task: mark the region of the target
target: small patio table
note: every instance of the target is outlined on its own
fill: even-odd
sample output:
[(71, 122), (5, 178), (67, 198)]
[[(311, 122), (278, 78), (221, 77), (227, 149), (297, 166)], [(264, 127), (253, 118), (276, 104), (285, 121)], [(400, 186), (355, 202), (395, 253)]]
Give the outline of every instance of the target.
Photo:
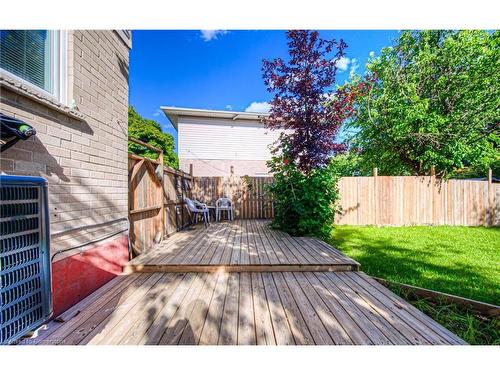
[(208, 205), (205, 207), (207, 207), (209, 211), (209, 215), (212, 219), (212, 216), (215, 222), (216, 216), (216, 207), (212, 205)]

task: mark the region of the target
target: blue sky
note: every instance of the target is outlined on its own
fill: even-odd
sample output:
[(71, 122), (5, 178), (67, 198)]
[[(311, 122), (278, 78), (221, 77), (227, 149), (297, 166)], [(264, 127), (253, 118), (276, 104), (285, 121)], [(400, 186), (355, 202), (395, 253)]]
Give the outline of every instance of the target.
[[(251, 30), (217, 31), (183, 30), (133, 30), (133, 47), (130, 54), (130, 102), (142, 116), (158, 121), (164, 131), (173, 135), (177, 144), (177, 134), (166, 117), (158, 110), (161, 105), (210, 109), (244, 111), (249, 107), (261, 109), (263, 104), (271, 98), (263, 83), (261, 70), (262, 58), (287, 57), (287, 49), (285, 31), (279, 30)], [(369, 54), (372, 50), (377, 54), (384, 46), (388, 46), (398, 33), (394, 30), (336, 30), (332, 31), (324, 30), (319, 33), (324, 38), (344, 39), (348, 45), (346, 51), (345, 70), (337, 75), (337, 83), (343, 83), (354, 63), (359, 66), (356, 71), (362, 72)]]

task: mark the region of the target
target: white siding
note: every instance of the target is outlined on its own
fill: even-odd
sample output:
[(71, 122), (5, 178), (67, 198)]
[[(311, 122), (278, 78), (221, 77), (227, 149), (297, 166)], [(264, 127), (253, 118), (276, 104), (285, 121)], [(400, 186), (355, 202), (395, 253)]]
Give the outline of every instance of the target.
[(179, 158), (184, 159), (218, 159), (241, 160), (269, 160), (271, 157), (269, 146), (278, 138), (279, 132), (266, 129), (263, 124), (257, 121), (241, 120), (211, 119), (206, 119), (190, 117), (179, 117), (178, 126)]

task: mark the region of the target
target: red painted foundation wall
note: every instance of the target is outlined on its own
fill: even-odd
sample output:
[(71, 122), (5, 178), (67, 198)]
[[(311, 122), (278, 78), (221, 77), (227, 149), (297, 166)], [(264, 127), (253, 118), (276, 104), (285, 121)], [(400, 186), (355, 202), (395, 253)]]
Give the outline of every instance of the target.
[(52, 263), (52, 279), (54, 318), (63, 312), (111, 280), (118, 274), (122, 272), (123, 267), (128, 260), (128, 237), (125, 235), (117, 239), (111, 240), (86, 250), (81, 254), (77, 254)]

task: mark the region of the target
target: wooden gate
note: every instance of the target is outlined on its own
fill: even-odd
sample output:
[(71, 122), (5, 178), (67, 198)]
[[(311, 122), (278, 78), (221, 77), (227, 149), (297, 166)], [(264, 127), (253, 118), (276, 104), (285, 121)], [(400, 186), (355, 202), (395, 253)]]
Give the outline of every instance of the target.
[(145, 252), (165, 237), (189, 225), (189, 215), (183, 199), (190, 196), (192, 175), (163, 165), (163, 151), (134, 138), (129, 138), (129, 140), (158, 153), (158, 158), (154, 160), (146, 158), (133, 154), (128, 154), (129, 186), (129, 205), (130, 239), (132, 248), (135, 255)]

